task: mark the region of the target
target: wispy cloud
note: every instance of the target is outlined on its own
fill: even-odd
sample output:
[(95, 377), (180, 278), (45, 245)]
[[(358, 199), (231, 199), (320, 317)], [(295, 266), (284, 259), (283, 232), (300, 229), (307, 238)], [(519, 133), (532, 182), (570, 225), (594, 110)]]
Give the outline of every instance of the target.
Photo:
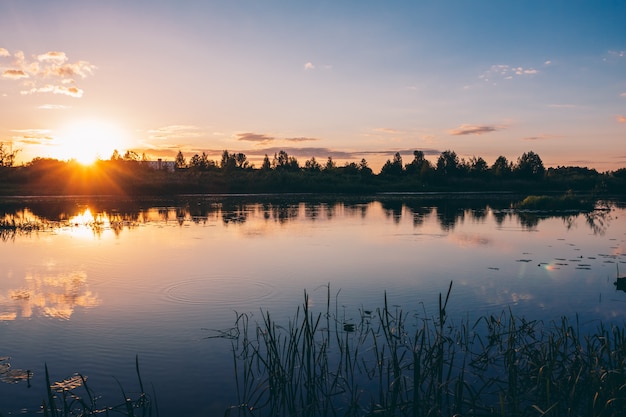
[(202, 136), (205, 134), (199, 127), (192, 125), (169, 125), (153, 129), (148, 131), (149, 139), (156, 140), (171, 140), (173, 139), (178, 140), (186, 138), (194, 138)]
[(237, 140), (241, 141), (245, 141), (259, 143), (268, 143), (273, 141), (277, 139), (274, 137), (263, 134), (251, 133), (241, 133), (236, 135), (237, 136)]
[[(500, 64), (498, 65), (493, 65), (479, 76), (479, 80), (480, 79), (486, 82), (493, 81), (497, 79), (512, 79), (517, 77), (526, 76), (530, 76), (538, 74), (540, 72), (534, 68), (526, 68), (519, 66), (513, 66)], [(546, 65), (549, 65), (550, 61), (546, 61)]]
[(620, 123), (626, 123), (626, 116), (622, 115), (618, 115), (620, 116), (617, 116), (617, 121)]
[(305, 71), (322, 70), (328, 70), (332, 69), (332, 65), (317, 65), (310, 61), (307, 61), (303, 66), (303, 67)]
[(49, 110), (64, 109), (68, 109), (72, 106), (53, 104), (45, 104), (37, 107), (40, 109)]
[(66, 62), (68, 58), (64, 52), (56, 51), (51, 51), (46, 53), (38, 55), (37, 59), (42, 62), (46, 62), (50, 61), (52, 62), (61, 63)]
[(19, 129), (10, 131), (14, 134), (12, 139), (16, 142), (28, 145), (50, 145), (54, 142), (54, 137), (50, 135), (51, 131), (47, 129)]
[(244, 141), (257, 143), (261, 144), (265, 144), (279, 140), (287, 142), (304, 142), (315, 141), (320, 140), (316, 138), (304, 137), (278, 138), (273, 136), (264, 134), (254, 133), (248, 132), (246, 133), (240, 133), (236, 135), (238, 141)]
[(619, 95), (622, 97), (626, 97), (626, 92), (622, 93)]
[(284, 140), (288, 142), (302, 142), (316, 141), (320, 140), (316, 138), (302, 137), (295, 137), (293, 138), (285, 138)]
[(625, 58), (626, 56), (626, 51), (622, 50), (609, 50), (607, 52), (602, 59), (602, 61), (609, 63), (613, 63), (618, 62)]
[(549, 140), (554, 139), (560, 137), (555, 135), (541, 134), (542, 135), (534, 136), (523, 137), (522, 140), (528, 141), (532, 141)]
[(502, 129), (502, 126), (488, 125), (472, 125), (464, 124), (459, 127), (449, 130), (448, 133), (452, 135), (480, 135), (497, 131)]
[(574, 104), (549, 104), (548, 107), (553, 108), (577, 108), (580, 107)]
[(405, 133), (403, 131), (391, 128), (376, 128), (373, 130), (379, 133), (391, 134), (393, 135)]
[(60, 94), (78, 98), (83, 96), (84, 91), (76, 85), (76, 79), (83, 79), (92, 76), (97, 66), (83, 60), (71, 62), (65, 53), (61, 51), (51, 51), (34, 56), (28, 59), (23, 51), (17, 51), (11, 55), (7, 49), (0, 47), (0, 56), (14, 58), (10, 64), (0, 64), (0, 71), (2, 78), (21, 81), (23, 89), (20, 93), (24, 95), (39, 93), (47, 93)]
[(75, 86), (68, 87), (63, 85), (56, 85), (48, 84), (41, 87), (34, 87), (28, 90), (24, 90), (20, 92), (23, 95), (38, 93), (49, 93), (60, 94), (78, 98), (82, 97), (84, 92), (83, 90)]

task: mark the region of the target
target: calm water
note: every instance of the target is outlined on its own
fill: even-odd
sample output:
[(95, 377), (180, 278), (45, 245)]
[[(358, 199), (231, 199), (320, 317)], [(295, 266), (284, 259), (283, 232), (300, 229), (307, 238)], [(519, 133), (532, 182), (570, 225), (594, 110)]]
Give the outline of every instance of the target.
[(485, 200), (475, 197), (430, 195), (337, 199), (262, 196), (183, 198), (173, 201), (125, 201), (101, 199), (17, 199), (0, 201), (0, 219), (32, 222), (44, 228), (27, 232), (2, 231), (0, 243), (0, 357), (9, 356), (12, 368), (33, 371), (30, 389), (26, 382), (0, 384), (0, 413), (36, 413), (45, 392), (44, 363), (48, 364), (52, 379), (61, 380), (77, 372), (86, 375), (91, 387), (102, 395), (102, 404), (116, 405), (121, 397), (115, 376), (129, 392), (138, 390), (133, 362), (138, 354), (144, 383), (153, 384), (162, 415), (210, 416), (222, 414), (226, 407), (236, 402), (229, 340), (206, 338), (233, 325), (237, 312), (260, 318), (260, 310), (270, 311), (274, 317), (292, 317), (306, 289), (315, 308), (325, 309), (328, 284), (344, 314), (357, 316), (359, 308), (374, 310), (382, 305), (385, 291), (390, 302), (408, 310), (435, 315), (438, 296), (454, 281), (448, 314), (458, 320), (512, 309), (515, 315), (547, 320), (578, 314), (583, 324), (594, 329), (599, 320), (623, 324), (626, 318), (626, 294), (613, 286), (618, 269), (626, 271), (626, 205), (613, 201), (609, 209), (588, 214), (544, 215), (512, 212), (509, 197)]

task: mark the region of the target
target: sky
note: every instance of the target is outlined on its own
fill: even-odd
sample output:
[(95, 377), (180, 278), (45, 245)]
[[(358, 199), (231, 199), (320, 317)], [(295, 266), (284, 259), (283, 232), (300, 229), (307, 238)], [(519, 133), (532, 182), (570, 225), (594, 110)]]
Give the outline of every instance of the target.
[(108, 159), (116, 148), (120, 153), (131, 150), (150, 159), (172, 160), (180, 150), (187, 158), (203, 152), (218, 161), (223, 150), (244, 153), (258, 168), (265, 153), (271, 157), (282, 149), (301, 163), (314, 156), (322, 165), (329, 156), (339, 164), (365, 159), (375, 172), (398, 151), (406, 164), (412, 160), (414, 150), (421, 150), (433, 163), (444, 150), (453, 150), (460, 158), (483, 157), (489, 165), (500, 155), (514, 162), (525, 152), (535, 151), (547, 166), (584, 166), (604, 172), (626, 166), (626, 1), (535, 1), (456, 0), (426, 1), (308, 1), (32, 0), (0, 0), (0, 143), (17, 152), (18, 163), (26, 163), (37, 157), (85, 160)]

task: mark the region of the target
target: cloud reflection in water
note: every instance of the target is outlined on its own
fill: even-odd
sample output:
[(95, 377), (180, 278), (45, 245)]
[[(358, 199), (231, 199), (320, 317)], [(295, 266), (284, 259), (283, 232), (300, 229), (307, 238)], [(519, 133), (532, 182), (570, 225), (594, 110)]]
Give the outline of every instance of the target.
[(87, 288), (87, 274), (81, 270), (69, 273), (63, 273), (56, 275), (38, 275), (32, 274), (25, 277), (25, 287), (9, 290), (7, 296), (0, 296), (0, 320), (5, 321), (15, 320), (19, 317), (28, 318), (38, 315), (66, 320), (70, 319), (76, 307), (92, 308), (100, 304), (100, 299)]

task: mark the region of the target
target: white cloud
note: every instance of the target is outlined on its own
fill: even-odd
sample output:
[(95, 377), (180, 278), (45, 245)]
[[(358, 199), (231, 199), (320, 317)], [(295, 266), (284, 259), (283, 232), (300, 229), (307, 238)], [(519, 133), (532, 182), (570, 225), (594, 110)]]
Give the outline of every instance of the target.
[(155, 140), (178, 139), (182, 138), (197, 137), (202, 136), (203, 134), (199, 127), (191, 125), (169, 125), (154, 129), (148, 131), (150, 139)]
[(67, 55), (63, 52), (55, 51), (51, 51), (44, 54), (41, 54), (37, 56), (37, 60), (44, 62), (50, 61), (58, 63), (62, 63), (68, 60)]
[(40, 109), (48, 110), (61, 109), (68, 109), (72, 107), (70, 106), (53, 104), (45, 104), (38, 107)]
[(315, 69), (315, 65), (311, 62), (308, 62), (304, 64), (304, 69), (307, 70), (311, 70)]
[(493, 65), (487, 70), (480, 75), (479, 78), (485, 81), (489, 81), (495, 79), (512, 79), (516, 77), (523, 76), (535, 75), (539, 73), (538, 69), (532, 68), (525, 68), (520, 66), (516, 67), (513, 67), (509, 65), (500, 64), (498, 65)]
[[(71, 62), (65, 53), (61, 51), (50, 51), (33, 57), (29, 60), (23, 51), (16, 51), (13, 55), (13, 61), (10, 65), (0, 69), (2, 78), (20, 81), (22, 88), (21, 94), (49, 93), (58, 94), (79, 98), (83, 96), (84, 91), (76, 85), (75, 78), (83, 79), (94, 74), (96, 66), (86, 61), (82, 60)], [(0, 56), (12, 56), (6, 49), (0, 47)]]
[(60, 94), (78, 98), (82, 97), (83, 93), (83, 90), (79, 88), (74, 86), (68, 87), (61, 85), (56, 85), (48, 84), (42, 87), (35, 87), (28, 90), (21, 91), (21, 95), (25, 95), (37, 93), (47, 93)]

